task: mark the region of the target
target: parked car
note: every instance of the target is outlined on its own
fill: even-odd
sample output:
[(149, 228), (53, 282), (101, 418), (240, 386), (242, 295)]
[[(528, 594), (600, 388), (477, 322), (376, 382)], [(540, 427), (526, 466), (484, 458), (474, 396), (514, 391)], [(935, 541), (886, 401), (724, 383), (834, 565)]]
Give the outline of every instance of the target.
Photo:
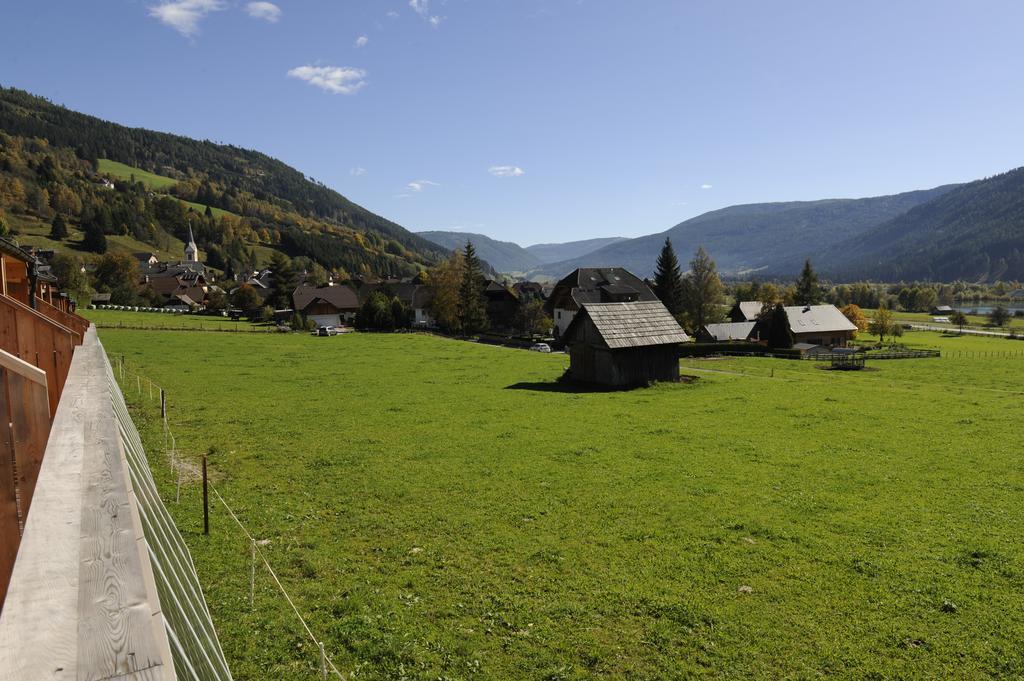
[(330, 336), (335, 336), (339, 333), (336, 327), (332, 326), (322, 326), (317, 328), (315, 332), (312, 333), (317, 336), (327, 337)]
[(552, 351), (551, 347), (546, 343), (536, 343), (532, 345), (528, 348), (532, 351), (544, 353), (551, 353)]

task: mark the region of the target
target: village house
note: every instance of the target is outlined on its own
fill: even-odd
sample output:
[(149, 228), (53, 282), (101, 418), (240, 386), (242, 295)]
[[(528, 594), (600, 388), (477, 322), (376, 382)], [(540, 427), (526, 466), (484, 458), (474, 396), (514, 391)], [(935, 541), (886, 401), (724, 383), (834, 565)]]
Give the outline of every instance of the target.
[(698, 331), (696, 339), (698, 343), (741, 341), (756, 340), (758, 335), (757, 321), (745, 321), (741, 322), (735, 322), (707, 324)]
[(350, 286), (329, 284), (324, 286), (299, 285), (292, 294), (294, 310), (302, 314), (308, 319), (313, 321), (317, 327), (332, 326), (339, 326), (352, 322), (359, 309), (359, 300), (355, 291)]
[(488, 279), (485, 283), (483, 294), (486, 299), (486, 309), (491, 331), (500, 332), (514, 332), (521, 304), (519, 298), (511, 289), (496, 281)]
[(616, 302), (649, 302), (658, 301), (657, 297), (645, 282), (623, 268), (579, 268), (565, 277), (556, 284), (545, 304), (545, 310), (553, 319), (555, 337), (562, 337), (576, 314), (583, 305), (589, 303)]
[(679, 344), (690, 340), (683, 329), (660, 301), (647, 301), (596, 303), (584, 303), (563, 335), (570, 354), (569, 378), (582, 382), (621, 387), (644, 385), (652, 381), (673, 381), (679, 378)]
[(798, 306), (785, 306), (794, 342), (831, 347), (845, 347), (858, 331), (857, 327), (845, 317), (839, 309), (829, 303), (822, 305)]

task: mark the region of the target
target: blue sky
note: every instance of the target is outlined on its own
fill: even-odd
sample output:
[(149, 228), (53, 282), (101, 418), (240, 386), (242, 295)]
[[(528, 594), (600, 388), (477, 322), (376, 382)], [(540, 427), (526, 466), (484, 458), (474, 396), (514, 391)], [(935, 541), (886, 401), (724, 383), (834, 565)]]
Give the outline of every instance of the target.
[(793, 2), (538, 0), (278, 0), (273, 3), (226, 0), (105, 0), (4, 2), (0, 14), (6, 29), (0, 84), (24, 88), (76, 109), (118, 122), (255, 148), (279, 158), (367, 207), (415, 231), (442, 229), (479, 232), (524, 244), (660, 232), (688, 217), (736, 203), (877, 195), (975, 179), (1024, 165), (1024, 39), (1024, 3), (984, 1)]

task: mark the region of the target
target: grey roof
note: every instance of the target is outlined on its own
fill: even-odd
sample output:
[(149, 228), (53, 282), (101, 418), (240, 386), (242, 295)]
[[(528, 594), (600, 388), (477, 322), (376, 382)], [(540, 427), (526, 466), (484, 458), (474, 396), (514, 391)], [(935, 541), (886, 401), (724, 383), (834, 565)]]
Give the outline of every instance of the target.
[(586, 304), (573, 320), (566, 332), (566, 337), (571, 337), (571, 330), (586, 318), (590, 319), (604, 343), (610, 349), (642, 347), (686, 342), (690, 339), (662, 303), (657, 301), (641, 301)]
[(760, 314), (764, 304), (760, 301), (742, 301), (738, 303), (739, 311), (747, 321), (755, 321)]
[(747, 322), (727, 323), (709, 324), (705, 325), (704, 330), (708, 335), (718, 341), (731, 340), (747, 340), (751, 335), (756, 325), (754, 321)]
[(789, 320), (791, 331), (795, 334), (800, 334), (824, 332), (856, 331), (857, 327), (844, 316), (840, 310), (833, 305), (825, 305), (801, 306), (786, 306), (785, 310)]

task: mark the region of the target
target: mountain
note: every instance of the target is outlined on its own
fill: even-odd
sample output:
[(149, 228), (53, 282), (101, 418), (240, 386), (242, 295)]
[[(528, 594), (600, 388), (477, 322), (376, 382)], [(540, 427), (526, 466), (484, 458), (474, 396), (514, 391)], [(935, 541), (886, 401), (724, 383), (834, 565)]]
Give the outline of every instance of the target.
[[(1024, 167), (1012, 171), (959, 186), (874, 227), (855, 238), (845, 240), (823, 251), (816, 261), (816, 266), (823, 274), (838, 279), (869, 278), (882, 281), (953, 281), (959, 279), (974, 281), (1020, 280), (1024, 278)], [(790, 261), (788, 270), (797, 263)]]
[(609, 245), (627, 240), (623, 237), (607, 237), (561, 243), (538, 244), (525, 247), (525, 250), (539, 260), (541, 264), (551, 263), (580, 257)]
[(486, 262), (498, 272), (507, 273), (516, 273), (525, 272), (540, 266), (542, 262), (525, 249), (514, 243), (496, 240), (481, 234), (446, 231), (425, 231), (418, 235), (451, 251), (464, 249), (467, 241), (472, 241), (479, 257)]
[[(10, 190), (6, 209), (18, 215), (18, 226), (49, 222), (53, 209), (40, 203), (40, 196), (75, 195), (74, 210), (66, 211), (73, 232), (95, 218), (108, 235), (127, 235), (154, 245), (170, 236), (182, 239), (191, 223), (203, 252), (217, 252), (236, 266), (249, 266), (272, 247), (292, 256), (305, 256), (330, 269), (355, 273), (411, 275), (444, 255), (436, 245), (346, 199), (342, 195), (276, 159), (256, 151), (137, 128), (129, 128), (67, 109), (20, 90), (0, 88), (0, 130), (5, 137), (0, 144), (0, 178)], [(102, 159), (108, 168), (127, 166), (139, 170), (137, 178), (122, 178), (112, 193), (100, 185)], [(171, 199), (183, 202), (184, 214)], [(159, 177), (159, 186), (144, 181)]]
[(623, 266), (639, 276), (652, 276), (657, 257), (666, 237), (670, 238), (683, 266), (700, 245), (716, 260), (721, 272), (728, 274), (747, 274), (775, 267), (794, 258), (812, 257), (822, 250), (865, 232), (953, 189), (955, 184), (931, 189), (880, 197), (739, 205), (709, 212), (685, 221), (664, 232), (613, 243), (583, 256), (542, 266), (532, 274), (559, 277), (581, 266)]

